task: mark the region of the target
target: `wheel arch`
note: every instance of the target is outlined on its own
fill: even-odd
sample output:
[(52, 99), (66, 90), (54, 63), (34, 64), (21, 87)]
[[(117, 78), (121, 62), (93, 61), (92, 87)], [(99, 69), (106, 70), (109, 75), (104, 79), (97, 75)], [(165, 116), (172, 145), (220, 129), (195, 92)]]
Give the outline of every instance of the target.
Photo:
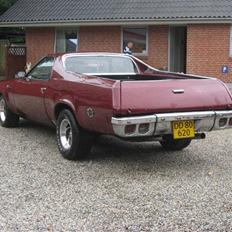
[(55, 119), (56, 121), (58, 117), (61, 112), (62, 111), (66, 109), (70, 110), (70, 111), (74, 116), (76, 120), (77, 120), (75, 112), (75, 108), (69, 104), (68, 103), (60, 102), (58, 103), (57, 103), (54, 109), (54, 113)]

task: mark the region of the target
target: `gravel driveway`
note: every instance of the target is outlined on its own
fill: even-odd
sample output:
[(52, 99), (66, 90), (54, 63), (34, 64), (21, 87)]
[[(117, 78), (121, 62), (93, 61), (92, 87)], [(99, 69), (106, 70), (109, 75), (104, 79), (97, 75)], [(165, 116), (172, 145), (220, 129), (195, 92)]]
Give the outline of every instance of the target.
[(56, 146), (54, 130), (22, 121), (21, 127), (14, 129), (6, 129), (0, 128), (0, 142), (1, 146), (0, 165), (0, 231), (138, 231), (232, 231), (232, 146), (231, 131), (224, 131), (209, 134), (205, 141), (194, 141), (190, 147), (182, 152), (164, 152), (158, 144), (150, 143), (133, 144), (120, 141), (114, 138), (103, 137), (98, 140), (92, 150), (89, 160), (81, 162), (72, 162), (64, 160), (59, 154)]

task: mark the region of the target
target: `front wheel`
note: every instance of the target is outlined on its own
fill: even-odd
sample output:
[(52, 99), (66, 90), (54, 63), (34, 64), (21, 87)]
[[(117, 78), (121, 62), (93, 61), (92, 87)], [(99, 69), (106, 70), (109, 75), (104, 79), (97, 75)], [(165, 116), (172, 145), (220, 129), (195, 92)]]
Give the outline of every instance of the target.
[(59, 115), (57, 121), (56, 130), (57, 138), (57, 142), (59, 150), (63, 157), (69, 160), (75, 160), (82, 159), (90, 152), (92, 145), (92, 140), (90, 135), (89, 135), (79, 127), (74, 117), (74, 116), (70, 110), (64, 109)]
[(172, 136), (173, 135), (168, 135), (163, 137), (163, 141), (160, 142), (162, 146), (165, 150), (174, 151), (182, 150), (190, 145), (191, 141), (191, 139), (182, 139), (174, 140)]
[(15, 114), (9, 109), (5, 100), (3, 96), (0, 96), (0, 125), (3, 127), (14, 127), (18, 126), (19, 122), (19, 116)]

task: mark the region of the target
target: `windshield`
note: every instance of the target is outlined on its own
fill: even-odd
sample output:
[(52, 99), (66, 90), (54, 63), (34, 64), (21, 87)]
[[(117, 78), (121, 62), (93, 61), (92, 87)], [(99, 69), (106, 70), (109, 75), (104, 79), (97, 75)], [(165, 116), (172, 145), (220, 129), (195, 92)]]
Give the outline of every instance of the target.
[(105, 75), (124, 74), (134, 74), (138, 73), (138, 72), (133, 61), (128, 57), (106, 56), (82, 56), (78, 55), (80, 56), (71, 56), (66, 58), (64, 63), (66, 71), (91, 75)]

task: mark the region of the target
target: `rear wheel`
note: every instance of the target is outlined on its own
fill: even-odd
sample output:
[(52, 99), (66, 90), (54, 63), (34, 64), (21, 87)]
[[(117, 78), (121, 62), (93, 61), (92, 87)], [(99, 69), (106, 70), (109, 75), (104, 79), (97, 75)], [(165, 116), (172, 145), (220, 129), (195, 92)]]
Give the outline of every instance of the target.
[(92, 145), (93, 140), (91, 135), (81, 129), (78, 125), (71, 111), (67, 109), (64, 109), (59, 115), (57, 121), (56, 131), (57, 137), (57, 142), (59, 150), (63, 157), (69, 160), (75, 160), (82, 159), (87, 156), (90, 152)]
[(19, 116), (15, 114), (9, 109), (5, 100), (3, 96), (0, 96), (0, 123), (2, 127), (14, 127), (18, 126), (19, 120)]
[(191, 141), (191, 139), (182, 139), (174, 140), (172, 136), (173, 135), (168, 135), (163, 137), (163, 141), (160, 142), (162, 146), (165, 150), (174, 151), (182, 150), (190, 145)]

